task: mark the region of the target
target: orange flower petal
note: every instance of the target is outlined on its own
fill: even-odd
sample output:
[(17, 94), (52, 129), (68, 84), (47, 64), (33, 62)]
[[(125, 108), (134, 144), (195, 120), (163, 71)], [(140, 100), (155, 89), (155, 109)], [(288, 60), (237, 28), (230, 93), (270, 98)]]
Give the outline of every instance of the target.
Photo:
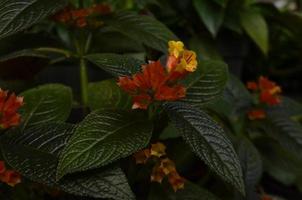
[(151, 146), (151, 155), (153, 156), (160, 157), (166, 155), (165, 149), (166, 151), (166, 147), (163, 143), (157, 142), (159, 143), (153, 144)]
[(255, 109), (248, 112), (248, 117), (250, 120), (254, 120), (263, 119), (266, 117), (266, 114), (264, 110), (262, 109)]

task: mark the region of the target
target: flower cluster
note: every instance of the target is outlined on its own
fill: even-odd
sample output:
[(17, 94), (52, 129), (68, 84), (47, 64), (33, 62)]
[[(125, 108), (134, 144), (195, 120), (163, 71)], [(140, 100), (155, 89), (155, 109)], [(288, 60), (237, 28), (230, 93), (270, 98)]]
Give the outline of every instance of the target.
[[(57, 13), (52, 17), (53, 19), (54, 20), (62, 23), (71, 25), (79, 28), (83, 28), (87, 26), (88, 24), (87, 18), (90, 16), (95, 15), (105, 15), (111, 13), (111, 8), (109, 5), (105, 4), (101, 3), (103, 4), (97, 4), (90, 7), (89, 8), (75, 9), (70, 6), (65, 7), (65, 8)], [(94, 22), (95, 26), (96, 22)]]
[(145, 149), (141, 151), (134, 154), (135, 159), (137, 164), (146, 164), (149, 159), (154, 158), (155, 162), (155, 164), (152, 170), (151, 179), (152, 182), (156, 182), (161, 183), (166, 176), (168, 178), (168, 182), (170, 183), (172, 187), (175, 192), (180, 189), (183, 189), (185, 180), (179, 174), (176, 169), (176, 167), (173, 161), (166, 157), (166, 154), (165, 149), (166, 149), (165, 145), (159, 142), (155, 144), (152, 144), (150, 149)]
[(135, 74), (131, 77), (124, 76), (119, 78), (118, 85), (125, 91), (133, 97), (133, 109), (147, 109), (150, 104), (155, 101), (174, 101), (185, 97), (186, 93), (186, 88), (177, 82), (182, 79), (189, 73), (195, 71), (197, 67), (197, 63), (196, 56), (195, 52), (184, 49), (184, 44), (179, 41), (170, 41), (168, 45), (169, 45), (169, 55), (165, 66), (164, 67), (160, 61), (151, 61), (147, 64), (142, 66), (142, 71)]
[(18, 109), (23, 105), (23, 97), (18, 97), (13, 93), (9, 95), (8, 96), (8, 91), (3, 91), (1, 88), (0, 91), (0, 126), (2, 129), (6, 129), (11, 127), (19, 125), (20, 121), (21, 121), (21, 117), (19, 113), (17, 113)]
[(14, 187), (16, 185), (21, 182), (21, 175), (17, 172), (13, 170), (8, 170), (6, 169), (4, 161), (0, 161), (0, 181), (5, 183), (9, 185), (10, 186)]
[[(247, 88), (252, 91), (254, 92), (257, 97), (257, 101), (259, 105), (266, 105), (270, 106), (277, 105), (281, 102), (280, 98), (281, 88), (275, 82), (271, 81), (267, 78), (262, 76), (260, 76), (257, 82), (252, 81), (247, 83)], [(252, 110), (248, 112), (248, 116), (250, 120), (260, 119), (264, 119), (266, 116), (265, 110), (261, 108), (257, 108)]]

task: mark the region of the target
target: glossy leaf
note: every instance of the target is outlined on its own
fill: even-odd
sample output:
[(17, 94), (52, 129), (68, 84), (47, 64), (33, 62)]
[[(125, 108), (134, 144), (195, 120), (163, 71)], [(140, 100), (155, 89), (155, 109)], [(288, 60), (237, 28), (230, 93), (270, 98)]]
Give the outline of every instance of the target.
[(123, 91), (121, 89), (117, 84), (118, 83), (114, 80), (105, 80), (100, 82), (90, 83), (88, 87), (88, 105), (90, 109), (95, 110), (105, 108), (112, 109), (116, 108), (117, 109), (131, 109), (132, 104), (132, 100), (130, 96)]
[(96, 111), (90, 114), (81, 122), (62, 153), (58, 167), (57, 178), (60, 179), (65, 175), (71, 173), (95, 168), (107, 165), (119, 159), (124, 158), (143, 148), (148, 144), (152, 134), (152, 126), (151, 122), (143, 116), (136, 113), (136, 112), (117, 110), (104, 110), (106, 109)]
[(240, 142), (238, 149), (238, 154), (241, 164), (243, 171), (245, 185), (246, 191), (246, 198), (251, 200), (255, 199), (256, 193), (256, 187), (262, 176), (262, 162), (261, 157), (258, 151), (251, 142), (246, 139), (242, 139)]
[(198, 109), (184, 103), (166, 103), (164, 106), (169, 115), (170, 119), (181, 133), (183, 138), (190, 146), (195, 154), (201, 158), (212, 170), (224, 180), (232, 184), (239, 191), (244, 195), (244, 186), (242, 176), (242, 172), (238, 157), (230, 141), (226, 136), (222, 128), (206, 114)]
[(66, 4), (66, 0), (50, 0), (52, 1), (46, 0), (1, 0), (0, 5), (0, 38), (8, 36), (28, 28), (48, 16), (52, 14), (57, 10), (61, 8)]
[(216, 36), (223, 22), (225, 12), (223, 7), (216, 3), (216, 2), (204, 0), (193, 0), (193, 3), (196, 10), (201, 19), (204, 23), (210, 32), (213, 36)]
[(286, 113), (273, 111), (274, 112), (268, 112), (268, 117), (271, 122), (273, 126), (273, 132), (269, 134), (273, 137), (278, 140), (283, 147), (291, 152), (295, 155), (302, 159), (301, 153), (302, 149), (302, 125), (298, 122), (291, 119), (290, 118)]
[(246, 32), (253, 40), (258, 46), (265, 55), (268, 51), (269, 40), (268, 37), (268, 29), (267, 24), (263, 16), (258, 12), (251, 9), (245, 9), (247, 10), (243, 10), (240, 14), (240, 18), (241, 24)]
[(227, 65), (220, 61), (203, 61), (199, 63), (198, 70), (190, 75), (185, 79), (184, 83), (187, 89), (186, 98), (182, 101), (192, 104), (201, 106), (212, 101), (221, 96), (226, 84), (228, 77), (228, 72)]
[(66, 192), (77, 195), (84, 196), (88, 196), (96, 198), (108, 198), (118, 200), (123, 200), (134, 199), (133, 195), (129, 187), (125, 176), (119, 168), (113, 166), (112, 168), (95, 170), (67, 177), (58, 182), (55, 181), (55, 177), (58, 160), (58, 156), (72, 134), (74, 130), (74, 126), (69, 124), (57, 123), (49, 123), (27, 129), (25, 132), (11, 131), (1, 141), (1, 146), (5, 159), (13, 168), (21, 173), (25, 177), (35, 182), (45, 184), (51, 187), (56, 187), (61, 189)]
[(116, 77), (123, 76), (128, 76), (141, 70), (141, 65), (145, 63), (144, 62), (140, 60), (127, 56), (115, 54), (92, 54), (92, 55), (85, 56), (88, 60), (109, 73), (114, 76)]
[(64, 121), (68, 118), (71, 110), (72, 104), (72, 93), (71, 88), (58, 84), (49, 84), (47, 85), (43, 85), (26, 91), (20, 94), (20, 96), (23, 96), (25, 104), (20, 110), (22, 117), (22, 127), (23, 129), (45, 123)]
[(108, 20), (109, 28), (113, 30), (118, 31), (137, 41), (138, 41), (145, 45), (160, 51), (165, 52), (167, 51), (168, 41), (173, 40), (177, 40), (177, 38), (165, 25), (153, 18), (149, 16), (143, 15), (138, 15), (134, 13), (130, 12), (120, 12), (113, 17), (113, 19)]

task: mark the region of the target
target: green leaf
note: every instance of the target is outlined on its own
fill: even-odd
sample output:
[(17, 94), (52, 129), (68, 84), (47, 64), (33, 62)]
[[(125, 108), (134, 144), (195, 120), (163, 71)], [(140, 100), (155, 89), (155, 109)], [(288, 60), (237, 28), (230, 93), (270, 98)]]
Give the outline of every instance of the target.
[(141, 65), (145, 63), (144, 62), (140, 60), (127, 56), (115, 54), (93, 54), (91, 55), (85, 56), (88, 60), (109, 73), (112, 75), (116, 77), (123, 76), (128, 76), (140, 71), (141, 67)]
[(55, 181), (55, 177), (58, 160), (58, 156), (70, 137), (73, 133), (75, 128), (72, 124), (56, 123), (47, 123), (27, 129), (25, 132), (11, 131), (4, 137), (1, 138), (1, 146), (5, 159), (8, 163), (11, 166), (25, 177), (33, 181), (53, 187), (59, 188), (66, 192), (76, 195), (84, 196), (88, 196), (96, 198), (108, 198), (118, 200), (123, 200), (134, 199), (126, 178), (122, 171), (116, 167), (105, 169), (99, 169), (67, 177), (58, 182)]
[(246, 191), (246, 195), (247, 199), (256, 199), (252, 197), (254, 197), (256, 189), (256, 187), (262, 176), (262, 162), (261, 157), (259, 153), (252, 143), (246, 139), (241, 139), (237, 152), (240, 160), (243, 171), (245, 185)]
[(42, 54), (32, 50), (28, 49), (26, 50), (22, 50), (11, 53), (0, 57), (0, 77), (1, 79), (10, 80), (24, 80), (32, 78), (45, 67), (49, 64), (50, 60), (48, 57)]
[(282, 112), (270, 111), (272, 112), (268, 112), (268, 118), (272, 124), (273, 126), (273, 132), (269, 134), (278, 141), (279, 141), (282, 146), (286, 149), (291, 152), (295, 155), (302, 160), (301, 152), (302, 150), (302, 125), (298, 122), (291, 119), (290, 118), (286, 113)]
[(22, 117), (22, 127), (23, 129), (45, 123), (64, 121), (68, 118), (72, 107), (72, 93), (71, 88), (58, 84), (49, 84), (47, 85), (39, 86), (39, 87), (28, 90), (20, 94), (21, 97), (23, 95), (25, 104), (20, 110)]
[(278, 112), (282, 112), (286, 115), (293, 116), (293, 117), (298, 116), (302, 116), (302, 104), (296, 101), (295, 100), (288, 97), (282, 96), (281, 99), (281, 103), (278, 105), (271, 107), (270, 110), (273, 111)]
[(52, 1), (46, 0), (1, 0), (0, 5), (0, 38), (6, 37), (28, 28), (34, 24), (39, 22), (39, 21), (52, 14), (56, 11), (61, 8), (66, 4), (66, 0), (50, 0)]
[(216, 200), (220, 199), (218, 198), (210, 192), (203, 188), (191, 182), (187, 181), (186, 180), (184, 188), (175, 192), (171, 189), (166, 189), (168, 188), (157, 184), (158, 185), (153, 184), (151, 187), (148, 198), (148, 200), (202, 200)]
[(193, 3), (196, 10), (201, 19), (204, 23), (210, 32), (213, 36), (216, 36), (223, 22), (224, 16), (225, 11), (223, 7), (219, 5), (215, 2), (210, 1), (206, 0), (193, 0)]
[(254, 141), (262, 157), (263, 162), (264, 166), (264, 170), (271, 176), (282, 183), (288, 186), (294, 184), (297, 175), (302, 174), (301, 164), (302, 166), (301, 160), (297, 159), (293, 154), (287, 151), (276, 141), (269, 138), (261, 137)]
[(115, 80), (105, 80), (100, 82), (90, 83), (88, 87), (88, 105), (90, 109), (95, 110), (104, 108), (111, 109), (131, 109), (132, 103), (132, 98), (121, 89), (117, 84)]
[(179, 190), (176, 192), (170, 192), (170, 196), (171, 200), (200, 200), (202, 197), (202, 200), (218, 200), (218, 198), (214, 195), (205, 189), (188, 181), (187, 182), (186, 180), (184, 189), (180, 190)]
[(184, 83), (187, 89), (186, 98), (182, 101), (192, 104), (201, 106), (210, 102), (218, 98), (222, 93), (225, 87), (228, 77), (228, 71), (227, 66), (224, 62), (218, 61), (200, 61), (198, 68), (195, 72), (191, 74), (185, 79)]
[(222, 128), (206, 114), (198, 109), (184, 103), (174, 102), (176, 103), (166, 103), (164, 106), (169, 115), (170, 119), (181, 133), (183, 138), (190, 146), (195, 154), (201, 158), (214, 172), (227, 182), (232, 184), (239, 191), (244, 195), (244, 186), (242, 176), (242, 170), (238, 158), (230, 140), (226, 136)]
[(118, 110), (104, 110), (106, 109), (96, 111), (90, 114), (81, 122), (62, 153), (58, 167), (57, 178), (60, 179), (65, 175), (73, 172), (82, 171), (99, 167), (104, 166), (117, 160), (126, 157), (143, 148), (148, 144), (152, 134), (152, 124), (143, 116), (138, 113), (134, 112)]
[(228, 79), (227, 85), (223, 94), (223, 99), (229, 103), (232, 106), (234, 114), (235, 113), (240, 113), (246, 112), (244, 110), (248, 108), (252, 105), (253, 101), (253, 98), (249, 92), (246, 88), (244, 84), (236, 77), (234, 75), (230, 74), (229, 77), (229, 81)]
[(198, 58), (202, 60), (211, 60), (209, 59), (218, 60), (222, 60), (222, 57), (217, 50), (214, 40), (208, 36), (204, 35), (200, 36), (196, 36), (191, 38), (189, 42), (189, 49), (190, 49), (196, 52)]
[(160, 135), (160, 139), (163, 140), (175, 138), (181, 137), (181, 135), (174, 125), (170, 123), (168, 125), (163, 131)]
[(267, 54), (269, 46), (268, 33), (268, 27), (266, 22), (264, 18), (259, 12), (255, 11), (252, 9), (244, 9), (240, 14), (240, 18), (241, 24), (246, 32), (253, 40), (258, 46), (264, 54)]
[(134, 13), (130, 12), (120, 12), (111, 18), (113, 19), (108, 20), (109, 28), (113, 30), (118, 31), (139, 42), (145, 45), (155, 49), (163, 52), (167, 52), (168, 44), (169, 40), (177, 40), (177, 37), (163, 24), (154, 18), (144, 15), (138, 15)]

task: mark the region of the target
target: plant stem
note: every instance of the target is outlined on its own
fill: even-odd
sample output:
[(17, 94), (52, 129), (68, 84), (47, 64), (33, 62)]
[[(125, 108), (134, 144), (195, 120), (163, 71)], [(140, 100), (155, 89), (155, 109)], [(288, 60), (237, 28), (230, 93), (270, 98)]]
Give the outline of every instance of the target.
[(71, 57), (71, 52), (67, 50), (63, 49), (48, 47), (43, 47), (35, 49), (36, 51), (49, 52), (55, 53), (62, 54), (67, 58)]
[(87, 106), (88, 102), (88, 76), (86, 63), (84, 59), (82, 58), (80, 61), (80, 70), (81, 86), (81, 94), (82, 102), (83, 106)]

